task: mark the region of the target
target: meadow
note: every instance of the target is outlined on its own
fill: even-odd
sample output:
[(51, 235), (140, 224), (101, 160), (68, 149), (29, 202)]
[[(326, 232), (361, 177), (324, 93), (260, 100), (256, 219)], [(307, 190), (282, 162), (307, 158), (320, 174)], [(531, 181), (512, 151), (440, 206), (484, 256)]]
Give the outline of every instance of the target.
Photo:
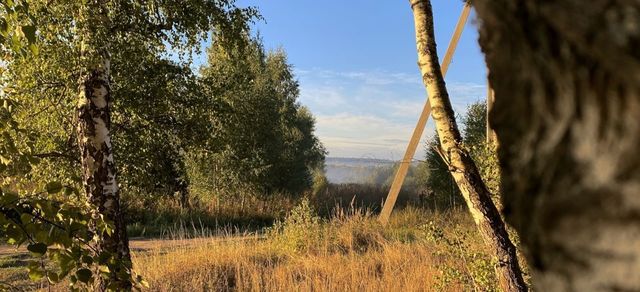
[[(336, 205), (329, 215), (319, 215), (312, 201), (303, 198), (281, 218), (273, 218), (261, 228), (256, 225), (243, 229), (229, 225), (216, 228), (205, 227), (205, 221), (164, 225), (165, 231), (146, 237), (133, 237), (131, 242), (134, 271), (142, 276), (149, 285), (148, 291), (497, 291), (494, 265), (467, 211), (461, 207), (438, 211), (408, 203), (394, 213), (388, 225), (383, 226), (378, 223), (375, 213), (364, 207), (357, 207), (354, 200), (347, 206)], [(66, 282), (51, 286), (43, 281), (36, 283), (29, 281), (25, 265), (30, 257), (26, 250), (9, 251), (5, 248), (0, 255), (0, 277), (13, 290), (67, 290)], [(140, 233), (140, 229), (132, 228), (129, 233)], [(247, 219), (243, 222), (259, 222)]]

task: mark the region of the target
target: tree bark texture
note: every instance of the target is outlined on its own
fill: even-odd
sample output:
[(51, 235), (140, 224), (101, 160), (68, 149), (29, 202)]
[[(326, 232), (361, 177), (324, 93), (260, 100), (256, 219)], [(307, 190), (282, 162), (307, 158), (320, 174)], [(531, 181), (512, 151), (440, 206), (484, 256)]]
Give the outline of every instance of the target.
[(80, 87), (80, 103), (78, 109), (78, 133), (84, 188), (90, 202), (104, 218), (114, 223), (114, 229), (111, 235), (103, 234), (98, 249), (114, 254), (117, 259), (130, 266), (130, 254), (126, 229), (119, 198), (119, 191), (116, 179), (116, 171), (113, 156), (109, 130), (110, 126), (110, 90), (108, 68), (108, 60), (105, 60), (102, 67), (93, 70), (85, 76)]
[(482, 180), (475, 164), (467, 152), (462, 146), (462, 139), (456, 123), (454, 114), (441, 72), (436, 49), (431, 3), (427, 0), (410, 0), (413, 11), (415, 26), (418, 57), (418, 64), (420, 68), (424, 84), (427, 89), (432, 109), (432, 114), (436, 127), (445, 161), (462, 194), (485, 243), (490, 249), (497, 261), (496, 271), (500, 286), (503, 291), (526, 291), (527, 287), (523, 279), (516, 255), (516, 249), (510, 240), (504, 223), (496, 207), (492, 202), (490, 193)]
[[(77, 112), (78, 116), (77, 134), (81, 157), (83, 184), (84, 189), (90, 204), (107, 220), (114, 224), (112, 234), (97, 233), (100, 237), (97, 247), (99, 251), (111, 253), (120, 264), (118, 268), (127, 270), (117, 270), (111, 271), (110, 282), (119, 290), (131, 290), (130, 278), (124, 277), (130, 273), (131, 261), (125, 222), (120, 203), (119, 190), (116, 178), (116, 171), (110, 134), (111, 122), (110, 116), (111, 98), (110, 75), (110, 60), (105, 31), (108, 26), (107, 8), (102, 0), (89, 0), (85, 6), (80, 19), (83, 25), (82, 38), (82, 55), (85, 66), (80, 80)], [(107, 288), (104, 281), (98, 281), (98, 289), (103, 291)]]
[(480, 40), (490, 72), (490, 79), (495, 91), (495, 104), (490, 116), (490, 121), (498, 136), (504, 206), (507, 220), (518, 231), (531, 267), (534, 289), (541, 291), (640, 291), (640, 140), (640, 1), (608, 0), (578, 1), (574, 0), (541, 1), (473, 0), (479, 18)]

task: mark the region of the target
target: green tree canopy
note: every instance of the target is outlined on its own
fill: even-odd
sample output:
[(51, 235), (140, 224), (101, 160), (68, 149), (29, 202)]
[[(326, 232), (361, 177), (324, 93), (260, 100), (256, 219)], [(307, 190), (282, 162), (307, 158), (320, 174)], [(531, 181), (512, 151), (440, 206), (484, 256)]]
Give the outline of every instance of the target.
[(212, 124), (218, 125), (218, 131), (211, 132), (209, 146), (198, 154), (192, 176), (203, 172), (209, 174), (203, 191), (216, 194), (224, 194), (241, 188), (250, 189), (260, 193), (284, 192), (290, 194), (297, 194), (310, 189), (312, 181), (312, 170), (323, 165), (325, 150), (314, 134), (315, 122), (309, 111), (298, 103), (299, 89), (283, 50), (266, 52), (259, 39), (245, 36), (248, 46), (227, 46), (223, 36), (219, 35), (208, 50), (208, 64), (201, 69), (203, 88), (206, 95), (212, 98), (220, 97), (223, 104), (222, 110), (211, 116)]

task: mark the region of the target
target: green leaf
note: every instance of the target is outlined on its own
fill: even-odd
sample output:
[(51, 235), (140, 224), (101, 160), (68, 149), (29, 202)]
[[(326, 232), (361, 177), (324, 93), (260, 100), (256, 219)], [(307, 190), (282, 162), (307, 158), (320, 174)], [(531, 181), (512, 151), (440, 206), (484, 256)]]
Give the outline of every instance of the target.
[(56, 181), (52, 182), (49, 182), (45, 187), (48, 193), (51, 194), (57, 193), (61, 191), (63, 187), (61, 183)]
[(8, 24), (5, 19), (0, 19), (0, 34), (1, 34), (5, 37), (9, 36), (8, 35)]
[(84, 283), (88, 283), (92, 276), (92, 272), (88, 269), (84, 268), (82, 269), (78, 269), (80, 270), (76, 271), (76, 276), (78, 280)]
[(2, 155), (0, 155), (0, 163), (7, 165), (9, 165), (12, 161), (10, 157)]
[(106, 264), (111, 258), (112, 255), (108, 251), (104, 251), (99, 254), (98, 255), (98, 263), (102, 264)]
[(16, 245), (20, 244), (26, 240), (26, 239), (23, 232), (15, 225), (11, 224), (5, 229), (7, 230), (3, 230), (7, 239), (7, 243), (11, 245)]
[(30, 44), (34, 44), (36, 40), (36, 36), (35, 31), (36, 33), (36, 27), (34, 26), (29, 25), (27, 26), (22, 26), (21, 29), (29, 43)]
[(28, 275), (31, 280), (33, 281), (37, 281), (41, 279), (44, 275), (44, 272), (38, 268), (30, 268), (29, 271)]
[(99, 268), (99, 270), (101, 273), (108, 274), (110, 273), (110, 270), (108, 266), (104, 265), (100, 265)]
[(37, 243), (33, 244), (29, 244), (27, 247), (27, 251), (28, 250), (35, 255), (40, 256), (44, 255), (46, 253), (47, 249), (47, 245), (43, 243)]
[(49, 231), (45, 230), (40, 230), (35, 233), (35, 240), (39, 241), (40, 242), (45, 243), (50, 240), (49, 235)]
[(58, 282), (59, 282), (60, 278), (57, 273), (48, 273), (47, 277), (48, 277), (49, 282), (54, 284)]
[(28, 213), (22, 213), (20, 216), (21, 222), (24, 224), (31, 222), (32, 216), (33, 218), (32, 214)]
[(16, 193), (10, 192), (4, 192), (4, 190), (1, 197), (0, 195), (0, 203), (4, 205), (7, 204), (15, 204), (19, 197)]
[(11, 49), (17, 52), (20, 51), (21, 47), (21, 43), (19, 35), (14, 33), (11, 37)]
[(33, 55), (38, 55), (39, 51), (38, 46), (32, 43), (33, 44), (29, 44), (29, 49)]
[(60, 254), (60, 255), (57, 261), (58, 261), (60, 269), (60, 278), (64, 278), (71, 270), (71, 269), (75, 262), (74, 262), (72, 258), (65, 254)]

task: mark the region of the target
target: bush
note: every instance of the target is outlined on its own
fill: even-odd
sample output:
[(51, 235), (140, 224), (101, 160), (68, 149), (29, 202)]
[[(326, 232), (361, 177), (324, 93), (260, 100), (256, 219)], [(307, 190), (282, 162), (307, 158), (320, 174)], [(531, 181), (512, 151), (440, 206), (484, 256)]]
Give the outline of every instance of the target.
[(292, 210), (284, 220), (276, 222), (273, 227), (269, 229), (267, 233), (271, 236), (278, 247), (288, 251), (297, 252), (310, 249), (311, 245), (319, 242), (321, 233), (320, 226), (321, 219), (318, 217), (310, 204), (309, 200), (304, 198), (301, 203)]
[(474, 229), (466, 229), (456, 223), (444, 230), (442, 222), (430, 221), (420, 227), (424, 239), (429, 243), (441, 247), (437, 249), (440, 256), (455, 258), (459, 258), (462, 265), (457, 266), (451, 265), (441, 265), (437, 268), (442, 272), (439, 278), (439, 289), (444, 290), (453, 283), (460, 283), (464, 286), (466, 291), (499, 291), (496, 283), (495, 268), (496, 262), (485, 252), (479, 252), (471, 246), (477, 243), (478, 238), (474, 236), (476, 232)]

